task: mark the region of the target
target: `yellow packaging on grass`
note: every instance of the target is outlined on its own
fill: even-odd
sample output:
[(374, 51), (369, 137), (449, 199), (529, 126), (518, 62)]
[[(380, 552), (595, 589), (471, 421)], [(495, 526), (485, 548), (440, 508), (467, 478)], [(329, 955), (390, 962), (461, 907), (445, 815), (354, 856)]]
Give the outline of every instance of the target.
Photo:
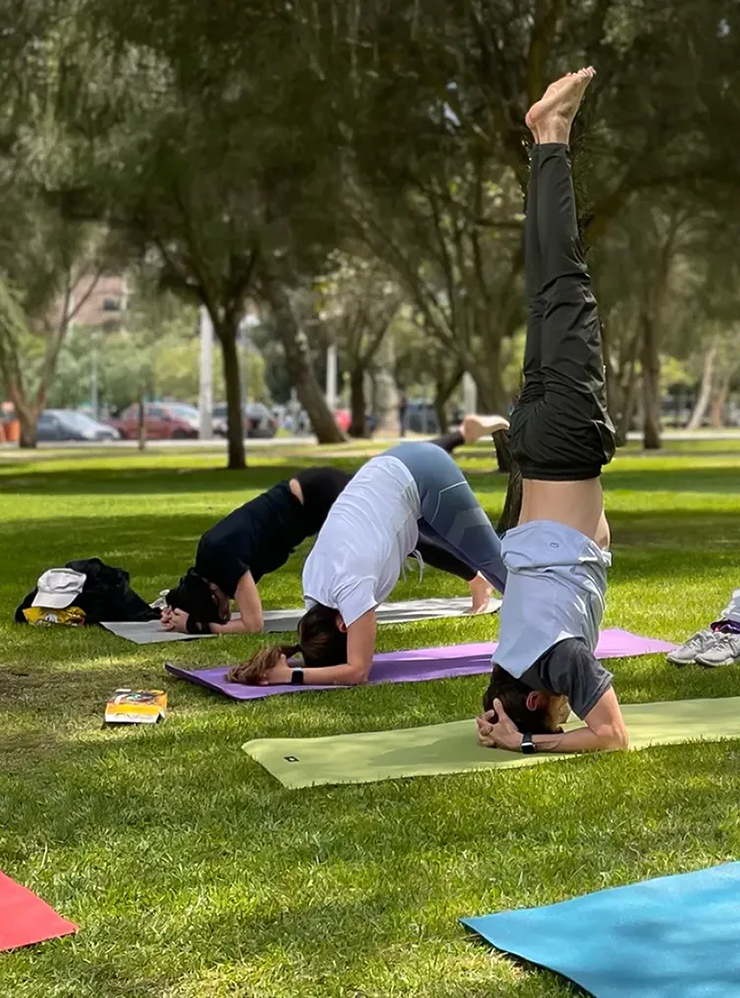
[(85, 626), (85, 611), (78, 607), (72, 606), (62, 609), (55, 609), (33, 606), (23, 610), (23, 615), (28, 623), (35, 626), (65, 625), (66, 626)]
[(156, 723), (165, 718), (167, 703), (167, 693), (161, 690), (141, 691), (143, 690), (119, 689), (107, 703), (105, 713), (105, 722), (110, 724), (121, 723)]

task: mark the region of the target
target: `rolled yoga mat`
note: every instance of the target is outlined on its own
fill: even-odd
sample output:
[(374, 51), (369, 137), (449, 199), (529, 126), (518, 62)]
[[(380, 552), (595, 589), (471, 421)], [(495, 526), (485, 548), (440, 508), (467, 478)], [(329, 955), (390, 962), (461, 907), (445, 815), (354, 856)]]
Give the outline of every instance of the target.
[[(467, 616), (471, 605), (470, 597), (434, 598), (391, 602), (383, 604), (377, 610), (378, 622), (382, 624), (392, 624)], [(145, 622), (103, 622), (102, 626), (117, 636), (141, 645), (217, 637), (213, 634), (195, 635), (165, 631), (159, 620)], [(264, 633), (275, 633), (295, 630), (305, 610), (297, 607), (296, 609), (264, 610)], [(491, 598), (487, 608), (479, 613), (494, 613), (500, 608), (501, 600)]]
[[(474, 718), (450, 723), (407, 729), (302, 739), (257, 739), (246, 743), (242, 748), (286, 787), (299, 788), (331, 784), (378, 782), (386, 779), (459, 773), (494, 768), (512, 768), (545, 763), (573, 756), (550, 754), (523, 755), (519, 753), (482, 747), (477, 740)], [(641, 749), (653, 745), (681, 743), (701, 739), (713, 741), (723, 738), (740, 738), (740, 697), (624, 705), (622, 709), (630, 737), (630, 749)], [(565, 727), (579, 726), (581, 722), (575, 720)]]
[(542, 908), (526, 909), (460, 920), (498, 949), (563, 975), (597, 998), (740, 998), (740, 863), (733, 862), (708, 869), (601, 891)]
[(61, 917), (39, 897), (4, 874), (0, 871), (0, 950), (10, 950), (76, 932), (77, 926)]
[[(497, 644), (486, 642), (379, 654), (375, 655), (369, 683), (373, 684), (391, 682), (412, 682), (488, 673), (491, 669), (491, 660)], [(290, 685), (250, 686), (226, 682), (226, 676), (231, 666), (225, 666), (191, 671), (166, 662), (165, 667), (172, 675), (204, 686), (237, 700), (254, 700), (273, 695), (338, 689), (337, 685), (317, 685), (295, 686)], [(643, 637), (618, 629), (602, 631), (596, 654), (601, 659), (618, 658), (666, 652), (676, 647), (671, 643)]]

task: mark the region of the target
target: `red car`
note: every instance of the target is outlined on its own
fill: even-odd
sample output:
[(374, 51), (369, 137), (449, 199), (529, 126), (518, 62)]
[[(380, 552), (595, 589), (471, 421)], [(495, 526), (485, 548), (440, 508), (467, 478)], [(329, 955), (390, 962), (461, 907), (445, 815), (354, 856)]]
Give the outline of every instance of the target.
[[(199, 437), (199, 411), (192, 406), (181, 403), (146, 403), (144, 417), (146, 439), (153, 440), (184, 439), (193, 439)], [(123, 439), (137, 439), (139, 430), (139, 406), (135, 404), (126, 408), (119, 418), (107, 421), (118, 430)]]

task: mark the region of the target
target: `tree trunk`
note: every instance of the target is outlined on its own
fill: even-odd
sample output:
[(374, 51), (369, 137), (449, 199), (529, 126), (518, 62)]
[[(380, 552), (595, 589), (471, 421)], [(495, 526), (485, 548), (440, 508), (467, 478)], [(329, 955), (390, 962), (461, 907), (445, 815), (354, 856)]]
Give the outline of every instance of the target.
[(355, 438), (364, 438), (367, 434), (366, 402), (365, 395), (365, 372), (362, 365), (358, 365), (352, 371), (350, 377), (350, 397), (351, 419), (349, 430), (349, 436)]
[(701, 384), (699, 394), (692, 414), (687, 427), (687, 431), (694, 431), (700, 428), (712, 396), (712, 388), (714, 377), (714, 369), (718, 346), (716, 337), (705, 354), (704, 359)]
[(622, 391), (623, 406), (619, 422), (616, 428), (616, 438), (618, 447), (622, 447), (627, 443), (629, 430), (631, 425), (635, 409), (636, 395), (635, 389), (636, 385), (635, 364), (632, 363), (626, 389)]
[(19, 424), (19, 446), (24, 449), (35, 448), (37, 443), (37, 422), (39, 411), (30, 401), (32, 394), (25, 383), (23, 359), (19, 356), (17, 344), (29, 333), (25, 314), (12, 293), (4, 281), (0, 281), (0, 370), (8, 396), (14, 407)]
[(28, 406), (15, 402), (14, 405), (20, 426), (19, 447), (23, 449), (32, 449), (37, 447), (37, 423), (38, 415)]
[(213, 314), (211, 317), (216, 333), (221, 344), (227, 408), (227, 433), (228, 469), (241, 470), (246, 466), (245, 447), (244, 441), (245, 431), (242, 401), (242, 387), (240, 371), (239, 352), (237, 343), (238, 321), (217, 321)]
[(144, 451), (146, 447), (146, 434), (145, 411), (145, 399), (143, 391), (140, 395), (138, 402), (138, 419), (137, 432), (138, 448), (140, 451)]
[(446, 409), (446, 404), (449, 398), (449, 393), (446, 392), (446, 385), (440, 385), (438, 381), (435, 386), (434, 408), (437, 419), (440, 434), (446, 434), (449, 429), (449, 422)]
[(711, 398), (710, 417), (710, 424), (713, 429), (722, 429), (725, 425), (725, 410), (729, 389), (730, 378), (724, 375), (720, 383), (716, 386)]
[(660, 406), (660, 361), (658, 349), (656, 321), (646, 313), (642, 316), (642, 326), (643, 336), (641, 356), (643, 397), (643, 445), (645, 450), (656, 450), (661, 448)]
[(374, 399), (374, 413), (377, 418), (376, 434), (398, 435), (400, 431), (398, 406), (399, 400), (398, 388), (394, 377), (395, 359), (395, 347), (393, 336), (385, 336), (375, 358), (375, 365), (376, 371), (374, 381), (375, 388)]
[(487, 413), (499, 413), (504, 415), (508, 412), (510, 400), (501, 380), (501, 341), (495, 343), (489, 342), (485, 364), (475, 364), (470, 372), (475, 382), (478, 392), (478, 405), (480, 410)]
[(340, 443), (345, 439), (336, 423), (317, 380), (311, 363), (308, 340), (296, 317), (287, 289), (280, 280), (269, 274), (264, 274), (262, 282), (263, 294), (272, 311), (275, 326), (283, 346), (290, 380), (300, 402), (307, 414), (320, 444)]
[(493, 435), (493, 441), (497, 461), (498, 471), (501, 473), (511, 474), (514, 467), (514, 461), (511, 452), (508, 430), (498, 430)]
[(523, 486), (521, 470), (512, 459), (511, 463), (504, 505), (495, 529), (499, 536), (518, 525), (521, 513)]
[(623, 334), (628, 342), (622, 343), (617, 357), (614, 351), (608, 349), (608, 340), (606, 334), (606, 327), (602, 320), (601, 327), (606, 376), (608, 410), (614, 424), (617, 447), (623, 447), (626, 443), (635, 405), (636, 368), (641, 342), (641, 329), (639, 324), (634, 332)]

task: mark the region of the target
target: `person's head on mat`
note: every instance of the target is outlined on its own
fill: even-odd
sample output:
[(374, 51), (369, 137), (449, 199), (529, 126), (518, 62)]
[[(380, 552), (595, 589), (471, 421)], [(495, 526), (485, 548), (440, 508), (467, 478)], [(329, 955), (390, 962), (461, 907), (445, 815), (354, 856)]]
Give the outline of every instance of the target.
[(335, 666), (345, 662), (347, 658), (347, 629), (338, 610), (317, 603), (308, 610), (298, 624), (298, 642), (294, 645), (275, 645), (262, 648), (247, 661), (231, 669), (226, 679), (230, 682), (253, 685), (262, 683), (270, 671), (281, 663), (286, 664), (289, 659), (300, 654), (306, 667)]
[(533, 689), (522, 681), (511, 675), (499, 665), (494, 664), (489, 684), (483, 696), (483, 709), (485, 713), (496, 712), (495, 701), (499, 701), (509, 718), (520, 731), (527, 731), (533, 734), (547, 734), (561, 732), (561, 726), (567, 719), (571, 711), (570, 704), (567, 697)]
[(210, 624), (223, 624), (231, 619), (230, 599), (216, 584), (208, 580), (193, 567), (180, 580), (178, 585), (169, 590), (165, 598), (169, 610), (180, 610), (188, 615), (187, 628), (190, 633), (209, 633)]

